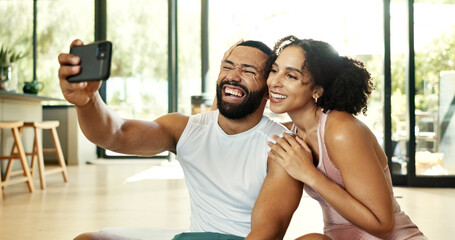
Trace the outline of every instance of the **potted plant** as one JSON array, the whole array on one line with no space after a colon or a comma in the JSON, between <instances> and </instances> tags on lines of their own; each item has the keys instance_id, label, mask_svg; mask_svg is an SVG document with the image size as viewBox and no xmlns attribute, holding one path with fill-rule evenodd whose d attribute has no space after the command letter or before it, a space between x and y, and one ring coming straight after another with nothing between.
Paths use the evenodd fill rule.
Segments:
<instances>
[{"instance_id":1,"label":"potted plant","mask_svg":"<svg viewBox=\"0 0 455 240\"><path fill-rule=\"evenodd\" d=\"M23 52L18 52L14 51L14 50L2 45L0 49L0 90L5 90L6 88L6 82L12 79L12 64L17 61L26 56Z\"/></svg>"}]
</instances>

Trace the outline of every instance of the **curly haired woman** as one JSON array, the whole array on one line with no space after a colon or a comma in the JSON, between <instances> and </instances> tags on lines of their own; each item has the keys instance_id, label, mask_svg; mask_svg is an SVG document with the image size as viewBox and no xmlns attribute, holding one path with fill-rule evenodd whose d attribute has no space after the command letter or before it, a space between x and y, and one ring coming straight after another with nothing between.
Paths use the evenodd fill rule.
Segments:
<instances>
[{"instance_id":1,"label":"curly haired woman","mask_svg":"<svg viewBox=\"0 0 455 240\"><path fill-rule=\"evenodd\" d=\"M275 137L276 143L269 142L271 149L269 157L280 164L292 177L304 183L304 187L309 196L319 201L323 211L324 223L324 233L334 239L427 239L405 213L401 209L394 197L391 179L386 156L370 129L353 115L367 111L367 100L373 89L371 77L362 62L347 57L339 56L335 49L327 43L310 39L298 39L293 36L288 36L277 42L274 48L274 57L267 83L269 88L270 108L274 113L288 113L293 123L290 127L296 136L286 134L281 138Z\"/></svg>"}]
</instances>

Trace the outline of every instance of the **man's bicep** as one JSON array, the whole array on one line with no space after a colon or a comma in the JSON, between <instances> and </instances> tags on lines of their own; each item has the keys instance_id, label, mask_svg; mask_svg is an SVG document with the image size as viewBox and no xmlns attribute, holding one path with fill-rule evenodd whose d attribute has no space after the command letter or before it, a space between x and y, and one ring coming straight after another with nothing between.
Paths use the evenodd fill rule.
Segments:
<instances>
[{"instance_id":1,"label":"man's bicep","mask_svg":"<svg viewBox=\"0 0 455 240\"><path fill-rule=\"evenodd\" d=\"M130 120L122 127L123 132L125 135L124 139L128 139L123 145L128 147L133 151L133 154L147 156L155 155L161 152L166 151L175 152L176 143L187 123L189 117L179 114L167 114L153 121Z\"/></svg>"},{"instance_id":2,"label":"man's bicep","mask_svg":"<svg viewBox=\"0 0 455 240\"><path fill-rule=\"evenodd\" d=\"M288 175L286 171L277 164L270 160L268 160L268 173L266 177L253 210L252 219L252 231L254 228L267 229L274 229L275 232L279 231L284 234L291 220L293 214L299 205L302 194L303 184Z\"/></svg>"}]
</instances>

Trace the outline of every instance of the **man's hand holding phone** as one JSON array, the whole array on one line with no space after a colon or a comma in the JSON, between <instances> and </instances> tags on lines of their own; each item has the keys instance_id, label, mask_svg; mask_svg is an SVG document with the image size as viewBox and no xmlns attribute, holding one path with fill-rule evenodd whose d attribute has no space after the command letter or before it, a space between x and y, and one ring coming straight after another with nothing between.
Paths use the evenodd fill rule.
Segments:
<instances>
[{"instance_id":1,"label":"man's hand holding phone","mask_svg":"<svg viewBox=\"0 0 455 240\"><path fill-rule=\"evenodd\" d=\"M68 80L68 79L81 74L82 69L81 66L81 57L70 53L62 53L58 56L58 60L60 64L59 75L61 89L64 96L67 101L77 106L81 107L85 105L89 102L91 98L95 96L102 83L101 79L96 81L91 80L89 81L76 81L72 82ZM82 41L76 38L71 44L71 48L84 45ZM110 58L109 63L110 65Z\"/></svg>"}]
</instances>

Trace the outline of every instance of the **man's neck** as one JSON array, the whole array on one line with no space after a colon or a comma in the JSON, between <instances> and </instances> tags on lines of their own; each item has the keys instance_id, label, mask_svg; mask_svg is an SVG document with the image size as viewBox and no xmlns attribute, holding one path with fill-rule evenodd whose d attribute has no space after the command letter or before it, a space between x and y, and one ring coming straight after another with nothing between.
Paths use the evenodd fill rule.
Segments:
<instances>
[{"instance_id":1,"label":"man's neck","mask_svg":"<svg viewBox=\"0 0 455 240\"><path fill-rule=\"evenodd\" d=\"M231 135L238 134L247 131L252 128L256 126L261 120L263 116L263 110L258 109L256 112L249 115L243 118L239 119L229 119L224 116L220 113L219 114L218 119L218 123L220 127L226 134Z\"/></svg>"}]
</instances>

